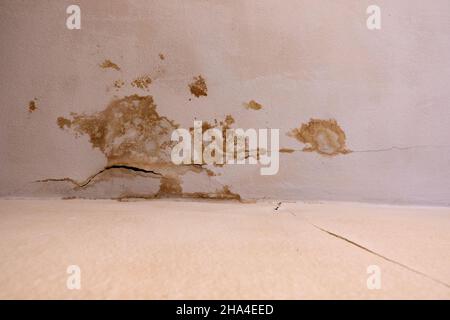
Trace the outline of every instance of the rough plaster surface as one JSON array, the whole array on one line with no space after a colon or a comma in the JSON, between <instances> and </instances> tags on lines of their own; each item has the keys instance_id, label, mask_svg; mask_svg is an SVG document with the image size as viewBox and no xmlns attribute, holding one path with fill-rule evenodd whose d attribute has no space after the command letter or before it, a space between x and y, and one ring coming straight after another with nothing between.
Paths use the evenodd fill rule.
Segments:
<instances>
[{"instance_id":1,"label":"rough plaster surface","mask_svg":"<svg viewBox=\"0 0 450 320\"><path fill-rule=\"evenodd\" d=\"M448 205L450 200L450 118L448 80L450 76L450 1L436 0L430 3L420 0L376 1L382 10L382 31L369 31L366 27L366 7L374 1L347 0L331 1L303 0L268 1L165 0L161 1L78 1L82 12L82 30L69 30L65 28L66 8L72 1L23 1L1 0L0 5L0 71L2 78L0 89L0 196L115 198L125 196L152 196L161 191L161 177L114 167L85 188L77 189L71 181L84 181L104 169L110 161L99 148L94 148L86 133L76 137L72 129L61 130L56 120L60 117L71 120L71 113L91 115L104 111L112 101L132 95L152 96L158 113L185 128L192 127L194 119L206 121L223 120L229 114L235 119L234 128L280 128L280 147L287 151L280 154L280 172L274 176L260 176L258 166L227 166L212 169L215 175L189 171L178 175L166 169L166 194L176 196L183 194L218 197L238 195L243 199L264 198L344 200ZM288 134L312 119L335 120L345 134L345 145L351 152L330 156L314 152L302 152L306 145ZM34 182L40 180L69 178L62 181Z\"/></svg>"},{"instance_id":2,"label":"rough plaster surface","mask_svg":"<svg viewBox=\"0 0 450 320\"><path fill-rule=\"evenodd\" d=\"M347 203L334 204L330 203L284 203L280 206L266 202L253 204L157 200L119 203L111 200L1 200L0 205L0 298L23 299L355 299L450 299L450 257L449 208L366 205ZM69 275L65 272L69 265L78 265L81 271L81 290L67 290L66 283ZM368 290L366 282L369 276L367 267L377 265L381 272L381 290Z\"/></svg>"}]
</instances>

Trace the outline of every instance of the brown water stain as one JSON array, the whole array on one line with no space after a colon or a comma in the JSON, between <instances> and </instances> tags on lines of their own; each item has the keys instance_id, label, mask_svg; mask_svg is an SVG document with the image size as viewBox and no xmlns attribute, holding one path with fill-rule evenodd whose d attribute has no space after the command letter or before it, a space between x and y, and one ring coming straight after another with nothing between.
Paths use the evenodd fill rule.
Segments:
<instances>
[{"instance_id":1,"label":"brown water stain","mask_svg":"<svg viewBox=\"0 0 450 320\"><path fill-rule=\"evenodd\" d=\"M115 63L108 59L105 59L100 65L101 68L105 69L110 68L115 70L120 71L120 67Z\"/></svg>"},{"instance_id":2,"label":"brown water stain","mask_svg":"<svg viewBox=\"0 0 450 320\"><path fill-rule=\"evenodd\" d=\"M236 199L240 197L230 192L228 187L224 190L207 193L183 193L181 182L181 177L188 172L200 173L205 172L207 177L215 176L214 172L199 165L174 165L171 160L171 151L176 142L171 140L171 133L180 126L174 122L158 113L152 96L131 95L112 101L104 110L89 115L83 114L71 113L71 118L58 117L57 124L62 129L70 129L78 136L87 135L93 147L100 150L105 156L107 160L107 166L86 183L83 187L111 177L109 168L128 170L133 169L133 174L138 174L142 171L150 172L160 177L160 188L157 194L148 194L149 198L162 197L192 197L221 199L230 198ZM222 121L215 123L227 128L235 121L230 114ZM205 128L214 126L205 122ZM51 179L48 182L57 180Z\"/></svg>"},{"instance_id":3,"label":"brown water stain","mask_svg":"<svg viewBox=\"0 0 450 320\"><path fill-rule=\"evenodd\" d=\"M122 88L125 84L126 83L122 80L121 79L114 81L114 84L113 84L116 89L118 89Z\"/></svg>"},{"instance_id":4,"label":"brown water stain","mask_svg":"<svg viewBox=\"0 0 450 320\"><path fill-rule=\"evenodd\" d=\"M283 148L279 149L279 152L282 153L294 153L295 151L294 149L286 148Z\"/></svg>"},{"instance_id":5,"label":"brown water stain","mask_svg":"<svg viewBox=\"0 0 450 320\"><path fill-rule=\"evenodd\" d=\"M137 163L152 164L165 164L170 163L170 149L173 143L170 139L172 131L179 127L173 121L158 114L152 96L131 95L111 102L105 110L90 115L73 113L71 120L61 117L56 121L61 128L69 127L78 135L88 135L92 146L103 152L108 160L108 165L117 164Z\"/></svg>"},{"instance_id":6,"label":"brown water stain","mask_svg":"<svg viewBox=\"0 0 450 320\"><path fill-rule=\"evenodd\" d=\"M62 117L58 117L57 120L57 125L62 129L66 128L64 127L70 128L72 124L72 121L66 118Z\"/></svg>"},{"instance_id":7,"label":"brown water stain","mask_svg":"<svg viewBox=\"0 0 450 320\"><path fill-rule=\"evenodd\" d=\"M136 78L131 83L132 86L141 89L149 89L147 88L151 85L152 81L151 77L147 75Z\"/></svg>"},{"instance_id":8,"label":"brown water stain","mask_svg":"<svg viewBox=\"0 0 450 320\"><path fill-rule=\"evenodd\" d=\"M35 100L37 99L29 101L28 108L29 113L31 113L37 110L37 106Z\"/></svg>"},{"instance_id":9,"label":"brown water stain","mask_svg":"<svg viewBox=\"0 0 450 320\"><path fill-rule=\"evenodd\" d=\"M198 98L202 96L207 96L207 91L208 91L205 79L200 75L198 77L194 77L193 79L194 81L188 85L191 93L192 94Z\"/></svg>"},{"instance_id":10,"label":"brown water stain","mask_svg":"<svg viewBox=\"0 0 450 320\"><path fill-rule=\"evenodd\" d=\"M264 107L262 105L257 102L253 100L249 101L248 103L244 103L245 108L251 110L260 110Z\"/></svg>"},{"instance_id":11,"label":"brown water stain","mask_svg":"<svg viewBox=\"0 0 450 320\"><path fill-rule=\"evenodd\" d=\"M302 150L308 152L316 152L323 155L332 156L340 154L346 154L352 152L346 148L346 137L345 133L335 120L332 119L328 120L312 119L306 124L302 124L300 128L293 129L288 135L303 143L309 144Z\"/></svg>"},{"instance_id":12,"label":"brown water stain","mask_svg":"<svg viewBox=\"0 0 450 320\"><path fill-rule=\"evenodd\" d=\"M164 54L160 53L158 54L160 55L158 55L160 59L161 60L165 60L165 58Z\"/></svg>"}]
</instances>

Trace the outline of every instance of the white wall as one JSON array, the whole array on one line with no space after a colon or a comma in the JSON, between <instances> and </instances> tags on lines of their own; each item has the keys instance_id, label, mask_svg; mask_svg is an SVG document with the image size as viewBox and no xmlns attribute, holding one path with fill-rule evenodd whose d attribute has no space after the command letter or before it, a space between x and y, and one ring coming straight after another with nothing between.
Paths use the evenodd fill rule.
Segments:
<instances>
[{"instance_id":1,"label":"white wall","mask_svg":"<svg viewBox=\"0 0 450 320\"><path fill-rule=\"evenodd\" d=\"M67 7L72 1L25 1L1 0L0 5L0 73L2 77L0 88L0 196L75 196L114 197L126 193L152 194L157 191L158 181L130 175L110 175L86 189L75 191L69 182L35 183L39 179L67 177L81 181L102 169L107 162L103 152L92 147L86 134L77 139L71 130L61 130L55 122L59 116L70 118L70 112L91 114L105 109L110 101L135 93L153 96L159 113L187 128L193 125L194 118L206 121L220 120L230 113L236 121L235 128L280 128L280 147L301 150L304 145L286 134L312 118L335 119L346 134L346 145L353 153L329 157L313 152L280 153L280 170L276 176L260 176L258 166L227 166L212 169L221 175L210 177L203 174L187 173L181 177L184 192L211 192L225 185L244 198L260 198L314 200L342 200L449 205L450 201L450 84L450 1L398 0L394 1L326 0L239 0L77 1L81 8L81 30L68 30L65 25ZM366 7L375 3L382 9L382 30L372 32L366 28ZM196 75L202 75L208 84L208 96L197 98L190 94L188 85ZM148 73L154 81L147 90L131 87L130 81ZM242 104L253 99L264 106L261 111L247 110ZM107 58L121 67L120 71L98 67ZM29 101L36 98L37 111L28 112ZM112 85L118 79L126 84L119 90Z\"/></svg>"}]
</instances>

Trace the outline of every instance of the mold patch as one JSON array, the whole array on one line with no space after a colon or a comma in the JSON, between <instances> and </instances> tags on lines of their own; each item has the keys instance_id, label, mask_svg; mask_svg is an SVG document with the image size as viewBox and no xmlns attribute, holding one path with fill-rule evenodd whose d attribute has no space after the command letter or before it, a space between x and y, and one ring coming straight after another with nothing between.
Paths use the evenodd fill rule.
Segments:
<instances>
[{"instance_id":1,"label":"mold patch","mask_svg":"<svg viewBox=\"0 0 450 320\"><path fill-rule=\"evenodd\" d=\"M340 154L346 154L352 152L346 148L346 135L342 129L335 120L332 119L328 120L312 119L306 124L302 124L300 128L293 129L288 135L307 145L303 150L307 152L316 152L323 155L332 156Z\"/></svg>"},{"instance_id":2,"label":"mold patch","mask_svg":"<svg viewBox=\"0 0 450 320\"><path fill-rule=\"evenodd\" d=\"M208 91L205 79L200 75L198 77L194 77L193 81L190 85L189 83L189 88L192 95L196 96L198 98L202 96L207 96L207 91Z\"/></svg>"}]
</instances>

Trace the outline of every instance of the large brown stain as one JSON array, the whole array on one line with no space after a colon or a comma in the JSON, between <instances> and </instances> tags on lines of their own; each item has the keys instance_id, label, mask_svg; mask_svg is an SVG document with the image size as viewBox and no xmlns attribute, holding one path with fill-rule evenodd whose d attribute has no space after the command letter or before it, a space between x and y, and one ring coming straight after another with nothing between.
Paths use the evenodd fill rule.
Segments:
<instances>
[{"instance_id":1,"label":"large brown stain","mask_svg":"<svg viewBox=\"0 0 450 320\"><path fill-rule=\"evenodd\" d=\"M302 124L300 128L293 129L288 135L295 138L299 141L305 144L309 144L302 150L308 152L316 152L323 155L332 156L340 154L346 154L352 152L346 148L346 137L345 133L335 120L332 119L328 120L312 119L306 124Z\"/></svg>"},{"instance_id":2,"label":"large brown stain","mask_svg":"<svg viewBox=\"0 0 450 320\"><path fill-rule=\"evenodd\" d=\"M196 77L194 77L193 82L189 84L189 88L191 93L192 94L198 98L202 96L207 96L207 93L208 91L205 79L200 75Z\"/></svg>"},{"instance_id":3,"label":"large brown stain","mask_svg":"<svg viewBox=\"0 0 450 320\"><path fill-rule=\"evenodd\" d=\"M120 67L115 63L108 59L105 59L99 66L104 69L110 68L115 70L120 71Z\"/></svg>"},{"instance_id":4,"label":"large brown stain","mask_svg":"<svg viewBox=\"0 0 450 320\"><path fill-rule=\"evenodd\" d=\"M222 190L215 190L210 193L184 193L182 189L182 176L188 172L200 173L205 172L209 178L215 173L201 165L173 165L170 155L173 147L177 142L171 141L171 133L180 126L173 121L157 112L157 108L152 96L141 96L136 94L114 100L102 111L91 114L83 114L71 113L71 118L59 117L56 122L61 129L70 129L78 136L87 135L93 147L99 149L105 156L107 160L107 167L81 184L71 179L50 179L41 182L60 181L67 181L78 187L85 187L101 179L107 179L111 173L110 168L117 169L152 172L160 177L159 193L143 196L150 198L172 197L193 198L224 199L240 199L240 196L231 192L228 187ZM230 114L223 120L214 124L227 129L235 121ZM205 129L214 126L205 122ZM124 195L125 198L132 195Z\"/></svg>"},{"instance_id":5,"label":"large brown stain","mask_svg":"<svg viewBox=\"0 0 450 320\"><path fill-rule=\"evenodd\" d=\"M149 89L147 88L151 85L152 81L151 77L147 75L136 78L131 83L131 84L133 87L141 89Z\"/></svg>"},{"instance_id":6,"label":"large brown stain","mask_svg":"<svg viewBox=\"0 0 450 320\"><path fill-rule=\"evenodd\" d=\"M72 113L70 119L59 117L57 123L61 128L70 127L77 135L88 135L92 146L103 152L108 161L108 165L121 164L142 164L153 165L170 163L170 150L173 144L170 139L172 131L178 128L178 125L164 116L160 116L156 110L156 106L151 96L131 95L111 102L106 109L91 115Z\"/></svg>"},{"instance_id":7,"label":"large brown stain","mask_svg":"<svg viewBox=\"0 0 450 320\"><path fill-rule=\"evenodd\" d=\"M245 108L251 110L260 110L264 107L261 104L253 100L249 101L248 103L244 103Z\"/></svg>"}]
</instances>

